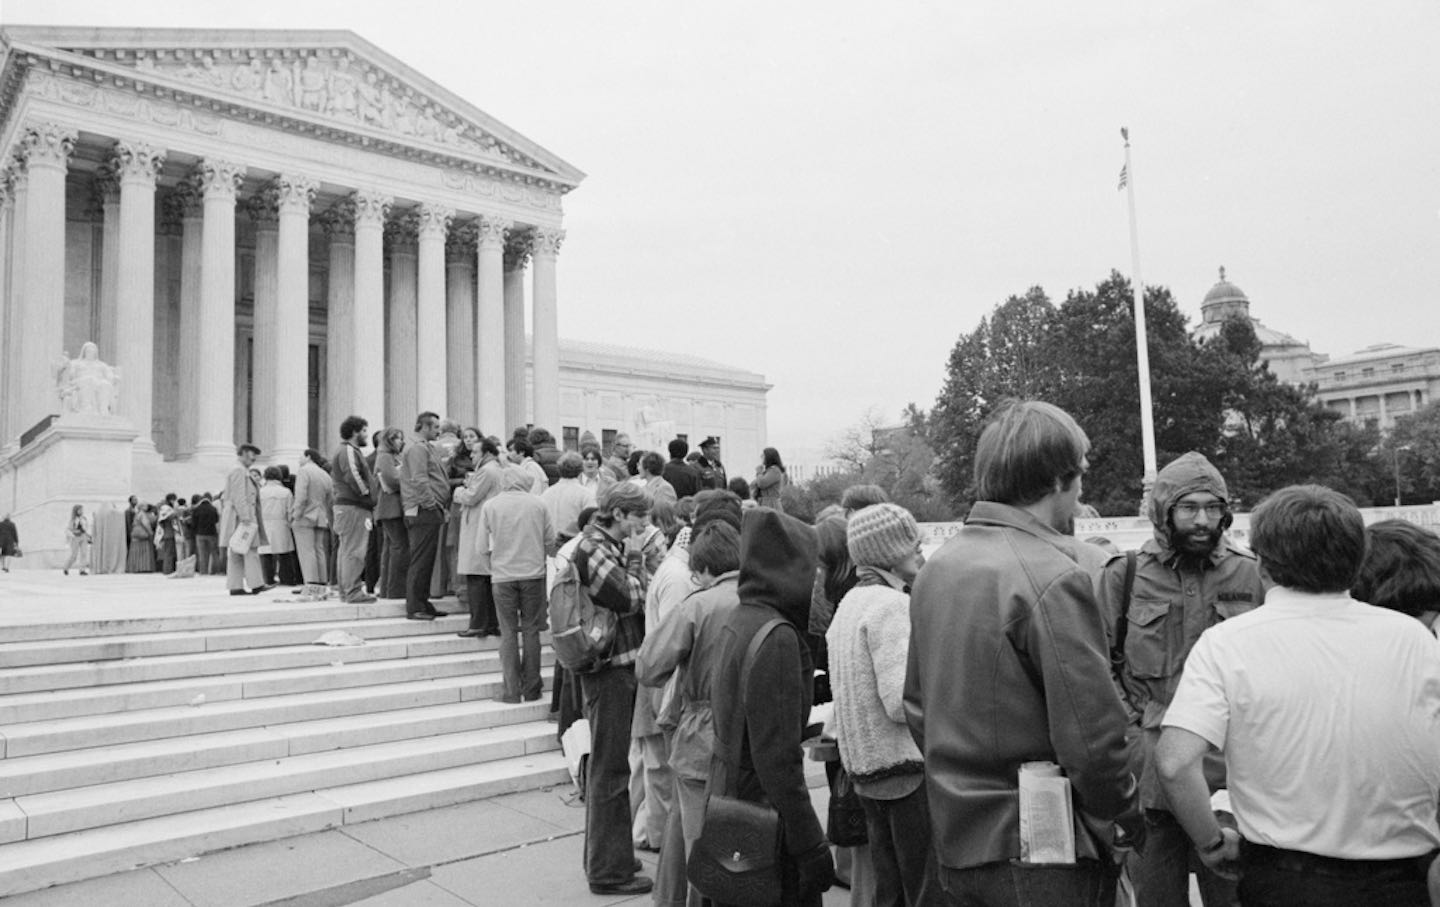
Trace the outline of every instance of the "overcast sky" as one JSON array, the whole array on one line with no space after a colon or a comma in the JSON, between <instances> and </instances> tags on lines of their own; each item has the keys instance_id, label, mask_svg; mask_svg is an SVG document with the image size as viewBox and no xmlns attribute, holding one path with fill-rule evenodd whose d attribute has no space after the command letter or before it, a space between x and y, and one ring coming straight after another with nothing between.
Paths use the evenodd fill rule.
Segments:
<instances>
[{"instance_id":1,"label":"overcast sky","mask_svg":"<svg viewBox=\"0 0 1440 907\"><path fill-rule=\"evenodd\" d=\"M1252 314L1334 356L1383 341L1440 345L1440 5L1418 0L1175 3L971 2L504 2L256 0L234 3L89 0L0 0L0 20L10 24L351 29L589 174L565 200L567 238L559 263L562 336L686 351L763 373L769 381L770 442L804 461L872 406L891 418L909 401L932 405L951 346L998 302L1039 283L1056 299L1131 266L1124 194L1117 191L1123 124L1132 131L1144 280L1169 287L1193 321L1220 265L1252 300Z\"/></svg>"}]
</instances>

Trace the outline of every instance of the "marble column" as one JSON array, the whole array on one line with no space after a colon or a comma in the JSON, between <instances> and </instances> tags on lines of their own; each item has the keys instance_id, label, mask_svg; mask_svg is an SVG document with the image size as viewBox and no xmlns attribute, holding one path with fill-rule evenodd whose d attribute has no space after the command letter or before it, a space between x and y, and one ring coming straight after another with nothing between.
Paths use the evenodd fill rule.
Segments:
<instances>
[{"instance_id":1,"label":"marble column","mask_svg":"<svg viewBox=\"0 0 1440 907\"><path fill-rule=\"evenodd\" d=\"M117 341L117 295L120 252L120 184L113 172L107 168L100 170L95 179L95 189L101 200L102 221L101 276L98 304L99 334L95 339L105 359L113 357Z\"/></svg>"},{"instance_id":2,"label":"marble column","mask_svg":"<svg viewBox=\"0 0 1440 907\"><path fill-rule=\"evenodd\" d=\"M8 167L0 166L0 450L9 437L5 431L9 412L13 405L9 378L13 332L11 328L11 298L10 279L13 273L11 246L16 232L11 219L13 212L13 181Z\"/></svg>"},{"instance_id":3,"label":"marble column","mask_svg":"<svg viewBox=\"0 0 1440 907\"><path fill-rule=\"evenodd\" d=\"M154 283L156 242L155 219L155 181L165 158L165 151L139 142L116 142L109 165L120 181L119 261L117 271L115 350L103 356L121 369L118 410L139 431L134 445L137 456L155 455L152 433L152 400L154 356Z\"/></svg>"},{"instance_id":4,"label":"marble column","mask_svg":"<svg viewBox=\"0 0 1440 907\"><path fill-rule=\"evenodd\" d=\"M445 242L455 209L427 203L419 206L416 215L418 238L416 333L417 344L415 357L417 400L420 409L433 411L447 417L452 416L447 400L448 384L446 318L447 314Z\"/></svg>"},{"instance_id":5,"label":"marble column","mask_svg":"<svg viewBox=\"0 0 1440 907\"><path fill-rule=\"evenodd\" d=\"M184 219L188 201L182 193L167 189L159 198L159 227L155 255L152 403L153 441L162 458L173 459L178 455L178 428L180 407L178 389L181 318L181 290L184 250Z\"/></svg>"},{"instance_id":6,"label":"marble column","mask_svg":"<svg viewBox=\"0 0 1440 907\"><path fill-rule=\"evenodd\" d=\"M24 162L28 186L25 191L23 282L17 295L16 357L18 381L11 399L15 399L19 417L13 427L16 435L23 434L47 415L60 412L51 363L64 351L63 320L64 309L65 183L68 162L79 134L75 130L50 123L26 123L19 138L19 155ZM148 436L148 423L135 426ZM113 353L103 352L102 357L112 361ZM143 371L148 389L149 367ZM125 382L134 380L126 374Z\"/></svg>"},{"instance_id":7,"label":"marble column","mask_svg":"<svg viewBox=\"0 0 1440 907\"><path fill-rule=\"evenodd\" d=\"M276 441L275 408L273 403L279 391L277 380L277 359L280 351L278 308L278 270L279 219L272 193L263 191L245 201L245 208L254 226L255 248L253 264L252 348L250 394L251 428L247 440L260 448L265 459L271 457Z\"/></svg>"},{"instance_id":8,"label":"marble column","mask_svg":"<svg viewBox=\"0 0 1440 907\"><path fill-rule=\"evenodd\" d=\"M446 243L447 329L447 395L450 415L467 427L478 424L475 387L474 330L474 295L475 289L473 265L476 256L474 231L468 224L453 225Z\"/></svg>"},{"instance_id":9,"label":"marble column","mask_svg":"<svg viewBox=\"0 0 1440 907\"><path fill-rule=\"evenodd\" d=\"M511 235L507 242L504 254L504 277L503 281L504 315L506 403L506 426L512 428L527 424L529 411L526 396L526 356L524 270L529 259L531 238L528 234ZM547 426L553 433L560 431L555 426Z\"/></svg>"},{"instance_id":10,"label":"marble column","mask_svg":"<svg viewBox=\"0 0 1440 907\"><path fill-rule=\"evenodd\" d=\"M322 422L321 438L322 452L333 450L338 441L338 430L341 422L352 413L355 394L355 361L359 358L353 342L355 311L355 245L354 204L347 198L334 205L320 217L328 248L325 392L326 406Z\"/></svg>"},{"instance_id":11,"label":"marble column","mask_svg":"<svg viewBox=\"0 0 1440 907\"><path fill-rule=\"evenodd\" d=\"M27 221L28 175L25 170L23 160L18 157L7 166L10 191L12 197L9 224L8 271L7 275L5 320L7 340L3 349L4 359L0 366L4 370L6 395L4 399L3 451L12 452L23 430L20 426L22 418L20 397L23 387L20 371L20 339L24 324L22 305L24 286L26 225Z\"/></svg>"},{"instance_id":12,"label":"marble column","mask_svg":"<svg viewBox=\"0 0 1440 907\"><path fill-rule=\"evenodd\" d=\"M565 234L561 229L540 227L535 230L532 248L533 264L532 314L533 322L533 411L535 424L556 432L559 419L559 349L556 273L556 258Z\"/></svg>"},{"instance_id":13,"label":"marble column","mask_svg":"<svg viewBox=\"0 0 1440 907\"><path fill-rule=\"evenodd\" d=\"M177 382L176 456L184 458L194 453L197 437L200 392L197 377L208 358L201 346L201 317L203 218L203 202L193 182L186 181L177 189L176 198L183 199L180 298L180 319Z\"/></svg>"},{"instance_id":14,"label":"marble column","mask_svg":"<svg viewBox=\"0 0 1440 907\"><path fill-rule=\"evenodd\" d=\"M194 178L203 195L203 212L200 307L198 332L201 357L196 373L181 380L193 379L198 388L195 455L197 459L229 464L234 455L234 413L233 378L235 367L235 197L246 173L243 165L219 160L205 159L197 165Z\"/></svg>"},{"instance_id":15,"label":"marble column","mask_svg":"<svg viewBox=\"0 0 1440 907\"><path fill-rule=\"evenodd\" d=\"M506 394L504 346L503 256L506 235L511 222L483 215L477 222L477 279L478 295L475 348L478 356L477 383L479 429L506 439L516 426L506 424Z\"/></svg>"},{"instance_id":16,"label":"marble column","mask_svg":"<svg viewBox=\"0 0 1440 907\"><path fill-rule=\"evenodd\" d=\"M418 412L416 379L417 325L417 240L414 219L407 217L400 221L391 221L386 224L385 233L391 265L390 292L386 307L386 341L385 345L386 405L386 424L409 430Z\"/></svg>"},{"instance_id":17,"label":"marble column","mask_svg":"<svg viewBox=\"0 0 1440 907\"><path fill-rule=\"evenodd\" d=\"M319 182L308 177L293 174L277 176L267 189L276 202L279 218L277 270L276 395L271 399L259 398L259 406L273 406L275 431L273 461L288 464L292 470L298 469L301 456L308 445L309 377L309 214Z\"/></svg>"},{"instance_id":18,"label":"marble column","mask_svg":"<svg viewBox=\"0 0 1440 907\"><path fill-rule=\"evenodd\" d=\"M386 309L384 297L384 252L383 233L392 198L372 191L356 191L348 200L353 211L355 230L354 274L354 306L350 324L352 380L352 398L347 404L350 412L368 419L373 434L387 417L385 386L386 372Z\"/></svg>"}]
</instances>

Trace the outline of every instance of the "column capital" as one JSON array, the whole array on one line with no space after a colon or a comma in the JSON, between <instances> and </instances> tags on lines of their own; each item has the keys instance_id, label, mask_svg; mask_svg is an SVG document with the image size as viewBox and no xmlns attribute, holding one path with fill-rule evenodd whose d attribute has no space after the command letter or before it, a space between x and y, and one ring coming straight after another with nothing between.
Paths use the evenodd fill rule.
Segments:
<instances>
[{"instance_id":1,"label":"column capital","mask_svg":"<svg viewBox=\"0 0 1440 907\"><path fill-rule=\"evenodd\" d=\"M183 226L184 219L199 219L203 214L199 199L199 195L192 185L182 181L176 188L163 194L161 200L161 226L168 232L178 232Z\"/></svg>"},{"instance_id":2,"label":"column capital","mask_svg":"<svg viewBox=\"0 0 1440 907\"><path fill-rule=\"evenodd\" d=\"M386 221L384 229L384 242L387 249L393 253L416 255L417 226L412 215L406 215L399 218Z\"/></svg>"},{"instance_id":3,"label":"column capital","mask_svg":"<svg viewBox=\"0 0 1440 907\"><path fill-rule=\"evenodd\" d=\"M255 225L257 230L268 230L273 231L278 229L278 210L274 199L269 191L262 191L244 200L241 204L247 214Z\"/></svg>"},{"instance_id":4,"label":"column capital","mask_svg":"<svg viewBox=\"0 0 1440 907\"><path fill-rule=\"evenodd\" d=\"M120 186L118 177L106 167L97 170L92 180L92 195L94 204L98 207L108 204L118 204L120 195Z\"/></svg>"},{"instance_id":5,"label":"column capital","mask_svg":"<svg viewBox=\"0 0 1440 907\"><path fill-rule=\"evenodd\" d=\"M505 244L503 259L503 267L505 271L514 271L524 269L532 254L533 237L529 232L522 233L512 232Z\"/></svg>"},{"instance_id":6,"label":"column capital","mask_svg":"<svg viewBox=\"0 0 1440 907\"><path fill-rule=\"evenodd\" d=\"M265 187L263 191L280 213L305 213L307 217L318 189L318 181L306 176L293 174L281 174L272 179Z\"/></svg>"},{"instance_id":7,"label":"column capital","mask_svg":"<svg viewBox=\"0 0 1440 907\"><path fill-rule=\"evenodd\" d=\"M18 145L17 158L22 161L26 169L37 168L65 169L78 139L78 131L47 122L32 122L25 125Z\"/></svg>"},{"instance_id":8,"label":"column capital","mask_svg":"<svg viewBox=\"0 0 1440 907\"><path fill-rule=\"evenodd\" d=\"M491 216L485 215L476 219L477 239L480 248L503 248L506 236L512 225L511 221Z\"/></svg>"},{"instance_id":9,"label":"column capital","mask_svg":"<svg viewBox=\"0 0 1440 907\"><path fill-rule=\"evenodd\" d=\"M354 222L357 227L369 225L383 226L388 219L393 197L376 191L366 190L357 190L348 198L353 206Z\"/></svg>"},{"instance_id":10,"label":"column capital","mask_svg":"<svg viewBox=\"0 0 1440 907\"><path fill-rule=\"evenodd\" d=\"M455 208L427 203L423 203L418 206L413 215L417 226L417 233L421 239L438 237L443 239L448 231L455 214Z\"/></svg>"},{"instance_id":11,"label":"column capital","mask_svg":"<svg viewBox=\"0 0 1440 907\"><path fill-rule=\"evenodd\" d=\"M448 264L472 264L476 251L476 226L472 223L459 223L453 225L446 239L446 259Z\"/></svg>"},{"instance_id":12,"label":"column capital","mask_svg":"<svg viewBox=\"0 0 1440 907\"><path fill-rule=\"evenodd\" d=\"M353 199L345 198L338 201L319 215L319 220L326 236L332 243L353 243L355 234L356 205Z\"/></svg>"},{"instance_id":13,"label":"column capital","mask_svg":"<svg viewBox=\"0 0 1440 907\"><path fill-rule=\"evenodd\" d=\"M114 143L107 165L122 184L135 183L152 187L166 158L166 150L139 142L130 142L121 140Z\"/></svg>"},{"instance_id":14,"label":"column capital","mask_svg":"<svg viewBox=\"0 0 1440 907\"><path fill-rule=\"evenodd\" d=\"M532 251L535 256L553 257L558 255L561 244L566 234L563 229L546 227L536 227L532 232L533 242Z\"/></svg>"},{"instance_id":15,"label":"column capital","mask_svg":"<svg viewBox=\"0 0 1440 907\"><path fill-rule=\"evenodd\" d=\"M205 159L197 163L191 175L191 179L206 199L217 198L234 200L245 176L245 165L216 159Z\"/></svg>"}]
</instances>

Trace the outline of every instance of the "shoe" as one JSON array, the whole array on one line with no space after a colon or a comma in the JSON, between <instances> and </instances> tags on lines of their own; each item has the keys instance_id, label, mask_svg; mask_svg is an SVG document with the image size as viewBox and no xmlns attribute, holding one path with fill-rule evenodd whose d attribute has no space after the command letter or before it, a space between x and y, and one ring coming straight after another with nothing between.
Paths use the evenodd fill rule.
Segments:
<instances>
[{"instance_id":1,"label":"shoe","mask_svg":"<svg viewBox=\"0 0 1440 907\"><path fill-rule=\"evenodd\" d=\"M356 598L347 600L344 603L373 603L377 601L376 597L372 595L362 595Z\"/></svg>"},{"instance_id":2,"label":"shoe","mask_svg":"<svg viewBox=\"0 0 1440 907\"><path fill-rule=\"evenodd\" d=\"M639 858L635 858L633 862L633 869L636 874L640 873L643 868L643 864Z\"/></svg>"},{"instance_id":3,"label":"shoe","mask_svg":"<svg viewBox=\"0 0 1440 907\"><path fill-rule=\"evenodd\" d=\"M262 584L264 585L251 590L249 594L256 595L269 591L274 588L275 588L276 584Z\"/></svg>"},{"instance_id":4,"label":"shoe","mask_svg":"<svg viewBox=\"0 0 1440 907\"><path fill-rule=\"evenodd\" d=\"M628 881L614 884L599 884L591 883L589 887L592 894L607 895L632 894L644 894L653 891L653 882L649 877L637 874Z\"/></svg>"},{"instance_id":5,"label":"shoe","mask_svg":"<svg viewBox=\"0 0 1440 907\"><path fill-rule=\"evenodd\" d=\"M438 618L449 616L449 612L442 611L433 607L433 604L428 611L433 617Z\"/></svg>"},{"instance_id":6,"label":"shoe","mask_svg":"<svg viewBox=\"0 0 1440 907\"><path fill-rule=\"evenodd\" d=\"M89 575L88 571L86 570L82 570L78 572L80 576L85 576Z\"/></svg>"},{"instance_id":7,"label":"shoe","mask_svg":"<svg viewBox=\"0 0 1440 907\"><path fill-rule=\"evenodd\" d=\"M64 575L68 577L69 573L68 569L62 569L63 576Z\"/></svg>"},{"instance_id":8,"label":"shoe","mask_svg":"<svg viewBox=\"0 0 1440 907\"><path fill-rule=\"evenodd\" d=\"M470 629L466 629L456 633L457 636L471 638L483 637L484 635L483 631Z\"/></svg>"},{"instance_id":9,"label":"shoe","mask_svg":"<svg viewBox=\"0 0 1440 907\"><path fill-rule=\"evenodd\" d=\"M242 589L231 589L228 593L232 596L242 596L252 594L252 593L246 590Z\"/></svg>"},{"instance_id":10,"label":"shoe","mask_svg":"<svg viewBox=\"0 0 1440 907\"><path fill-rule=\"evenodd\" d=\"M528 702L533 702L538 700L542 698L543 693L536 693L532 695L528 695L523 697L523 701Z\"/></svg>"},{"instance_id":11,"label":"shoe","mask_svg":"<svg viewBox=\"0 0 1440 907\"><path fill-rule=\"evenodd\" d=\"M406 619L415 620L431 621L435 620L435 615L428 612L416 612L412 613L407 613Z\"/></svg>"},{"instance_id":12,"label":"shoe","mask_svg":"<svg viewBox=\"0 0 1440 907\"><path fill-rule=\"evenodd\" d=\"M491 637L498 638L502 637L502 632L497 629L487 629L482 632L485 637Z\"/></svg>"}]
</instances>

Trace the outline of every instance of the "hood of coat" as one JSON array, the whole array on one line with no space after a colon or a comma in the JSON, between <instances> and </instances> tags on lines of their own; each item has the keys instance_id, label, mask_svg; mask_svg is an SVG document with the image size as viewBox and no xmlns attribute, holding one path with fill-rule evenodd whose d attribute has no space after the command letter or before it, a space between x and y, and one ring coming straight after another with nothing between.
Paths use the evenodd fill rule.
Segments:
<instances>
[{"instance_id":1,"label":"hood of coat","mask_svg":"<svg viewBox=\"0 0 1440 907\"><path fill-rule=\"evenodd\" d=\"M1168 525L1168 516L1177 501L1186 495L1198 492L1208 492L1228 502L1228 493L1224 479L1208 459L1201 454L1192 451L1178 457L1158 473L1152 495L1150 519L1155 528L1156 539L1168 548L1170 544Z\"/></svg>"},{"instance_id":2,"label":"hood of coat","mask_svg":"<svg viewBox=\"0 0 1440 907\"><path fill-rule=\"evenodd\" d=\"M742 605L762 605L772 607L798 628L808 628L810 603L817 561L817 543L814 529L794 517L764 507L751 510L744 516L740 544L740 565L738 591Z\"/></svg>"}]
</instances>

